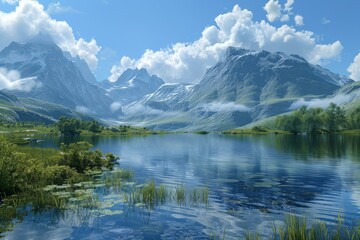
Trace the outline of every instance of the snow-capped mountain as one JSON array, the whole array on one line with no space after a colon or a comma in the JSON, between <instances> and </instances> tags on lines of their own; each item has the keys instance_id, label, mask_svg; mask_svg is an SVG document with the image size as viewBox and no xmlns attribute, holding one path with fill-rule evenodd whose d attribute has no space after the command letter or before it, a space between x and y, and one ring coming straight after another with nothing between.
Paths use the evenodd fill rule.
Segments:
<instances>
[{"instance_id":1,"label":"snow-capped mountain","mask_svg":"<svg viewBox=\"0 0 360 240\"><path fill-rule=\"evenodd\" d=\"M14 69L20 75L4 90L21 99L11 103L33 112L46 115L47 102L59 104L85 114L95 115L100 118L116 120L133 125L135 124L160 129L190 131L201 130L223 130L242 126L258 120L291 111L302 105L314 106L323 105L331 101L348 106L360 99L359 86L350 79L333 73L319 66L310 64L302 57L295 55L287 55L281 52L255 51L230 47L222 59L207 71L202 80L197 84L166 84L157 76L149 74L146 69L127 69L114 83L107 80L97 83L87 64L82 60L64 52L47 37L22 44L14 42L0 52L0 70L3 78Z\"/></svg>"},{"instance_id":2,"label":"snow-capped mountain","mask_svg":"<svg viewBox=\"0 0 360 240\"><path fill-rule=\"evenodd\" d=\"M100 82L98 86L107 91L106 95L110 97L117 102L123 105L136 101L140 99L146 95L152 93L165 83L163 80L155 75L150 76L146 69L142 68L143 69L127 69L115 82L111 82L107 80Z\"/></svg>"},{"instance_id":3,"label":"snow-capped mountain","mask_svg":"<svg viewBox=\"0 0 360 240\"><path fill-rule=\"evenodd\" d=\"M82 75L85 80L94 85L97 85L98 83L95 76L94 75L91 71L87 63L82 59L77 56L73 58L69 52L63 52L64 56L74 63Z\"/></svg>"},{"instance_id":4,"label":"snow-capped mountain","mask_svg":"<svg viewBox=\"0 0 360 240\"><path fill-rule=\"evenodd\" d=\"M20 74L22 78L35 78L36 84L30 91L24 91L21 89L5 89L5 91L20 97L29 97L65 106L83 113L104 117L111 117L113 113L110 110L110 106L114 101L106 95L106 91L95 85L90 83L84 77L82 73L74 62L65 57L61 49L51 40L40 38L27 43L22 44L14 42L0 52L0 67L9 70L15 70Z\"/></svg>"},{"instance_id":5,"label":"snow-capped mountain","mask_svg":"<svg viewBox=\"0 0 360 240\"><path fill-rule=\"evenodd\" d=\"M241 126L260 119L291 111L294 103L300 99L320 99L333 94L346 84L353 82L351 79L335 74L319 66L311 64L301 57L296 55L289 55L279 52L273 53L266 51L254 51L230 47L222 60L208 70L200 83L190 87L191 91L179 85L169 86L165 85L161 87L154 93L146 96L140 100L124 107L125 119L135 120L134 115L138 117L142 125L158 128L188 130L222 130ZM172 94L174 89L177 89L176 94ZM142 112L138 115L134 113Z\"/></svg>"}]
</instances>

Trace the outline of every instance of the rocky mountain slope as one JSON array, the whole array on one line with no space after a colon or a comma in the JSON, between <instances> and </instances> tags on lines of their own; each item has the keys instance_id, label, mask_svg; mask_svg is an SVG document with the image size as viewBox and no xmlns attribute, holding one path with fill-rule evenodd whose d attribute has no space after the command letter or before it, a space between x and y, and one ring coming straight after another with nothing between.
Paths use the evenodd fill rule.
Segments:
<instances>
[{"instance_id":1,"label":"rocky mountain slope","mask_svg":"<svg viewBox=\"0 0 360 240\"><path fill-rule=\"evenodd\" d=\"M221 61L208 70L201 82L191 87L191 91L177 85L171 89L177 89L176 94L171 91L167 94L161 94L162 87L153 94L149 95L138 101L124 107L125 116L123 121L139 119L142 124L156 128L167 128L173 130L204 130L208 129L219 130L242 126L251 122L293 110L292 105L300 99L308 101L312 99L321 99L336 93L343 85L352 84L352 80L333 73L319 66L310 64L304 59L296 55L287 55L280 52L272 53L265 51L251 51L239 48L230 47ZM135 119L133 109L142 109ZM145 107L145 111L140 107Z\"/></svg>"},{"instance_id":2,"label":"rocky mountain slope","mask_svg":"<svg viewBox=\"0 0 360 240\"><path fill-rule=\"evenodd\" d=\"M150 76L147 71L148 70L141 68L143 69L127 69L115 82L111 82L107 80L102 81L97 85L106 90L106 95L108 96L122 105L128 104L138 100L148 94L152 93L165 83L163 80L155 75Z\"/></svg>"},{"instance_id":3,"label":"rocky mountain slope","mask_svg":"<svg viewBox=\"0 0 360 240\"><path fill-rule=\"evenodd\" d=\"M34 41L22 44L14 42L0 52L0 67L11 70L15 70L19 72L22 78L32 78L35 83L32 89L24 91L23 89L5 89L6 92L16 95L18 97L29 97L65 106L71 109L79 111L88 114L104 117L112 117L115 113L109 110L113 100L106 95L106 91L93 84L86 80L74 62L65 57L61 49L50 40L47 41Z\"/></svg>"},{"instance_id":4,"label":"rocky mountain slope","mask_svg":"<svg viewBox=\"0 0 360 240\"><path fill-rule=\"evenodd\" d=\"M81 114L60 105L50 103L39 100L27 98L18 98L0 91L0 121L17 122L36 122L48 124L53 123L62 116L68 117L85 118L87 117Z\"/></svg>"}]
</instances>

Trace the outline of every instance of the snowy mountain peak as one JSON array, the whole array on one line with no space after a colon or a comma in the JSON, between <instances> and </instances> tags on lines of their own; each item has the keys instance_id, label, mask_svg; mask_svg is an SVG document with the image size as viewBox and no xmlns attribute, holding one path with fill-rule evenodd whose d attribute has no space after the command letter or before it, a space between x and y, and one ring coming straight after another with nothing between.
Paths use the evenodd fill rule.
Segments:
<instances>
[{"instance_id":1,"label":"snowy mountain peak","mask_svg":"<svg viewBox=\"0 0 360 240\"><path fill-rule=\"evenodd\" d=\"M135 68L137 69L128 69L124 71L124 72L118 79L114 84L116 86L135 86L133 85L137 83L135 82L140 82L152 85L152 84L160 86L160 85L164 84L164 81L155 75L150 76L146 69L144 68L139 69Z\"/></svg>"},{"instance_id":2,"label":"snowy mountain peak","mask_svg":"<svg viewBox=\"0 0 360 240\"><path fill-rule=\"evenodd\" d=\"M152 93L157 90L160 86L164 84L163 80L155 75L150 76L145 68L137 69L128 69L120 76L116 82L110 82L107 80L100 82L98 85L107 91L107 95L109 96L117 102L123 104L127 104L140 99L146 95Z\"/></svg>"},{"instance_id":3,"label":"snowy mountain peak","mask_svg":"<svg viewBox=\"0 0 360 240\"><path fill-rule=\"evenodd\" d=\"M250 52L254 52L254 51L242 48L234 47L228 47L226 50L225 55L225 59L228 59L232 57L233 56L240 56L246 54Z\"/></svg>"}]
</instances>

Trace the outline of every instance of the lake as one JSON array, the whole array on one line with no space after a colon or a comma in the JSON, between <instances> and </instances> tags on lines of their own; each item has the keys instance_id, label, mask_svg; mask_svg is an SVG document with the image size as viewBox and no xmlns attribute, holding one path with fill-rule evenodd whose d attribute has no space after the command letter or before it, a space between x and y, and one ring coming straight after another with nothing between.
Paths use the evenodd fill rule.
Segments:
<instances>
[{"instance_id":1,"label":"lake","mask_svg":"<svg viewBox=\"0 0 360 240\"><path fill-rule=\"evenodd\" d=\"M68 212L56 218L51 211L28 216L21 222L15 225L14 230L6 234L6 239L205 239L224 236L228 239L243 237L246 231L257 231L264 235L271 234L273 224L282 224L285 214L290 213L305 216L310 219L319 219L331 224L335 223L339 214L344 218L345 224L349 225L360 219L360 136L294 136L280 135L258 136L231 136L215 134L202 135L190 134L172 134L130 137L89 137L63 138L51 136L42 136L43 142L33 144L40 147L58 147L62 141L69 142L86 140L104 152L112 152L120 157L120 167L133 170L137 184L153 179L158 183L162 183L169 187L184 186L189 188L206 186L209 190L209 206L203 206L166 204L149 211L126 208L123 203L111 204L110 209L114 214L90 215ZM108 192L100 192L100 199L105 201L114 193Z\"/></svg>"}]
</instances>

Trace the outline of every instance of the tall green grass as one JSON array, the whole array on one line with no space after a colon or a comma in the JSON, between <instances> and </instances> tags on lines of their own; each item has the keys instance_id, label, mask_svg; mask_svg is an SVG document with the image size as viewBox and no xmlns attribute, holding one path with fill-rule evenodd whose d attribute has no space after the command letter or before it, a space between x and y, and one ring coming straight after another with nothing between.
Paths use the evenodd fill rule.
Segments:
<instances>
[{"instance_id":1,"label":"tall green grass","mask_svg":"<svg viewBox=\"0 0 360 240\"><path fill-rule=\"evenodd\" d=\"M177 186L174 188L169 188L162 184L161 183L158 187L153 179L133 190L128 193L126 198L130 206L143 206L149 209L154 209L156 206L165 204L166 203L175 203L180 206L189 205L194 206L200 204L208 205L209 201L208 188L203 188L187 189L182 185Z\"/></svg>"},{"instance_id":2,"label":"tall green grass","mask_svg":"<svg viewBox=\"0 0 360 240\"><path fill-rule=\"evenodd\" d=\"M252 233L248 232L245 236L245 240L259 240L263 239L282 240L360 240L360 224L352 226L347 226L343 224L343 219L339 216L335 225L327 225L326 223L319 221L308 221L305 217L301 217L289 214L285 216L285 220L284 225L280 226L273 226L273 231L272 236L263 237L258 233Z\"/></svg>"}]
</instances>

